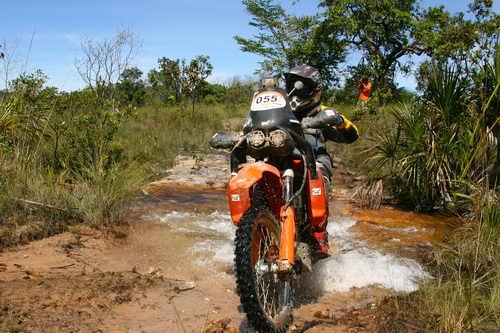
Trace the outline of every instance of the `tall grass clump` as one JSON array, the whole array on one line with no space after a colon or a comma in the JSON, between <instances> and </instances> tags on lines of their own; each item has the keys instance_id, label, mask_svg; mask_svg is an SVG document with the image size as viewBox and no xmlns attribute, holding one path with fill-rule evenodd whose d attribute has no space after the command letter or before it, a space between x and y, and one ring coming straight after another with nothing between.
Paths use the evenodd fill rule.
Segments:
<instances>
[{"instance_id":1,"label":"tall grass clump","mask_svg":"<svg viewBox=\"0 0 500 333\"><path fill-rule=\"evenodd\" d=\"M437 280L424 284L417 295L425 301L426 309L436 320L435 329L442 332L494 332L500 325L500 315L498 311L500 307L500 266L498 259L500 255L499 232L500 207L498 193L482 192L475 200L473 214L467 222L460 229L455 232L449 242L433 252L433 259Z\"/></svg>"},{"instance_id":2,"label":"tall grass clump","mask_svg":"<svg viewBox=\"0 0 500 333\"><path fill-rule=\"evenodd\" d=\"M417 291L411 294L391 300L390 305L391 320L380 327L381 332L455 332L459 333L472 332L497 332L500 325L500 265L498 259L500 255L500 246L499 242L500 230L500 209L498 192L486 191L480 191L474 197L471 214L458 229L453 232L445 243L437 246L430 254L430 264L435 278L422 283Z\"/></svg>"},{"instance_id":3,"label":"tall grass clump","mask_svg":"<svg viewBox=\"0 0 500 333\"><path fill-rule=\"evenodd\" d=\"M75 176L75 185L72 190L72 197L77 198L77 201L74 207L77 211L85 213L84 217L87 222L94 226L99 226L102 222L112 223L121 221L124 216L126 206L130 203L133 198L137 196L137 190L144 184L145 174L143 168L135 163L117 163L112 165L106 170L95 168L86 169L82 174Z\"/></svg>"}]
</instances>

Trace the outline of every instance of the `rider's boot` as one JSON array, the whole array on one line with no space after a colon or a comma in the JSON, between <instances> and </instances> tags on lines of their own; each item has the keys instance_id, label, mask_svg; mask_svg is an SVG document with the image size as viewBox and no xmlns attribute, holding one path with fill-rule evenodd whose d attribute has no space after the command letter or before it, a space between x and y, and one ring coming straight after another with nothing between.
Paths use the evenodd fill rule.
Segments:
<instances>
[{"instance_id":1,"label":"rider's boot","mask_svg":"<svg viewBox=\"0 0 500 333\"><path fill-rule=\"evenodd\" d=\"M329 256L328 231L324 230L322 231L317 231L313 232L313 237L315 241L313 245L313 252L314 256L318 259L323 259Z\"/></svg>"}]
</instances>

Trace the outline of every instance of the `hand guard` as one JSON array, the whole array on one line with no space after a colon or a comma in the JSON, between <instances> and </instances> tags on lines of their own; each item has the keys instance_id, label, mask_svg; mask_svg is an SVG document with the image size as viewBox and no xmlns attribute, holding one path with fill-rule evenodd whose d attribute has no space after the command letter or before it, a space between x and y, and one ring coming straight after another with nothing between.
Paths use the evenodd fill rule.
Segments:
<instances>
[{"instance_id":1,"label":"hand guard","mask_svg":"<svg viewBox=\"0 0 500 333\"><path fill-rule=\"evenodd\" d=\"M326 128L330 126L334 126L336 127L341 125L344 121L343 117L335 113L329 114L325 117L306 117L302 119L301 124L303 129L313 128L316 129L322 129Z\"/></svg>"},{"instance_id":2,"label":"hand guard","mask_svg":"<svg viewBox=\"0 0 500 333\"><path fill-rule=\"evenodd\" d=\"M310 117L306 117L302 119L301 124L301 125L303 129L314 128L323 128L324 126L323 120L321 119Z\"/></svg>"}]
</instances>

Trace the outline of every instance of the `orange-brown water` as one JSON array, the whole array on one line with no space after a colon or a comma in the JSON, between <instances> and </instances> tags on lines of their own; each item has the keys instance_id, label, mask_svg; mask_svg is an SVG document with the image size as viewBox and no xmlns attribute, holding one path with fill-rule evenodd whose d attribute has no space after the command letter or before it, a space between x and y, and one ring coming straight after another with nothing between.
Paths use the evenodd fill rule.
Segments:
<instances>
[{"instance_id":1,"label":"orange-brown water","mask_svg":"<svg viewBox=\"0 0 500 333\"><path fill-rule=\"evenodd\" d=\"M166 209L170 210L187 211L203 211L228 210L227 199L227 195L225 189L208 189L201 186L172 183L161 183L157 185L148 192L148 196L139 201L134 210L144 211L144 207L156 210L162 210Z\"/></svg>"},{"instance_id":2,"label":"orange-brown water","mask_svg":"<svg viewBox=\"0 0 500 333\"><path fill-rule=\"evenodd\" d=\"M331 220L336 216L350 216L357 222L350 229L356 239L361 240L380 250L396 254L402 250L406 255L419 248L426 247L441 242L449 231L460 222L457 217L441 214L418 213L399 209L389 206L383 206L378 210L361 209L346 200L336 200L330 203ZM209 213L216 211L223 213L228 211L227 197L225 189L209 189L174 183L165 183L155 187L148 197L139 202L140 213L147 211L160 214L171 211Z\"/></svg>"},{"instance_id":3,"label":"orange-brown water","mask_svg":"<svg viewBox=\"0 0 500 333\"><path fill-rule=\"evenodd\" d=\"M418 213L396 209L388 206L384 206L377 210L367 210L355 209L351 211L352 216L356 219L357 223L352 229L357 234L357 238L361 239L379 249L393 253L408 256L415 257L416 252L419 248L428 247L437 243L441 242L446 235L454 226L458 224L458 218L439 214L430 214Z\"/></svg>"}]
</instances>

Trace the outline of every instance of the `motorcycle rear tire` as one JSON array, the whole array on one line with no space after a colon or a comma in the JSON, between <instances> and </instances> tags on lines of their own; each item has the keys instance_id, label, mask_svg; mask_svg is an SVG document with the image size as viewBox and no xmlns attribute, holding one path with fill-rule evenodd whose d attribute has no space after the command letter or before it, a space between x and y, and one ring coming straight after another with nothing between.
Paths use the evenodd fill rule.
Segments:
<instances>
[{"instance_id":1,"label":"motorcycle rear tire","mask_svg":"<svg viewBox=\"0 0 500 333\"><path fill-rule=\"evenodd\" d=\"M269 268L279 255L279 225L276 218L264 204L257 207L250 207L242 217L235 238L235 258L237 290L245 313L251 326L260 332L284 333L290 325L293 319L292 314L291 286L289 281L283 280L274 273L270 272L259 274L257 262Z\"/></svg>"}]
</instances>

